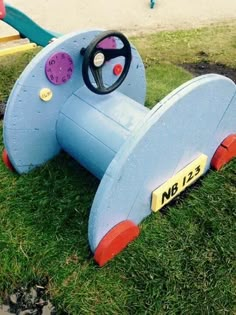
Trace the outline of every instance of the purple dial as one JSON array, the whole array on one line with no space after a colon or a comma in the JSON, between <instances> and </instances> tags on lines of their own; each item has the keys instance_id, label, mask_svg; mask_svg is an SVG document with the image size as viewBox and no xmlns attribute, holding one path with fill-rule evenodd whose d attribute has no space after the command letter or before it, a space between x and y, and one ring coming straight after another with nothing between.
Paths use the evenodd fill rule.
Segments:
<instances>
[{"instance_id":1,"label":"purple dial","mask_svg":"<svg viewBox=\"0 0 236 315\"><path fill-rule=\"evenodd\" d=\"M66 83L71 77L73 73L74 67L73 61L70 55L64 52L57 52L50 56L46 63L45 68L45 72L47 77L50 82L56 85L60 85Z\"/></svg>"},{"instance_id":2,"label":"purple dial","mask_svg":"<svg viewBox=\"0 0 236 315\"><path fill-rule=\"evenodd\" d=\"M113 49L117 48L116 41L117 40L113 37L107 37L109 38L105 38L104 40L99 43L97 47L100 48L109 49Z\"/></svg>"}]
</instances>

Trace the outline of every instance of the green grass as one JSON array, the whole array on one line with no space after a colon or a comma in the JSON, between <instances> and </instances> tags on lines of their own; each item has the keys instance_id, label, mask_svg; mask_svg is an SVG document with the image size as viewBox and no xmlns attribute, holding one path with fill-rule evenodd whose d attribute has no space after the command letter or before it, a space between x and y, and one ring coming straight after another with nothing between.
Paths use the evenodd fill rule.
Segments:
<instances>
[{"instance_id":1,"label":"green grass","mask_svg":"<svg viewBox=\"0 0 236 315\"><path fill-rule=\"evenodd\" d=\"M22 72L23 70L30 61L35 54L39 51L39 49L35 49L35 50L27 52L23 54L19 54L11 55L4 57L1 58L0 71L0 102L6 102L8 98L10 92L16 80Z\"/></svg>"},{"instance_id":2,"label":"green grass","mask_svg":"<svg viewBox=\"0 0 236 315\"><path fill-rule=\"evenodd\" d=\"M99 183L96 179L64 153L53 161L29 174L22 176L10 173L0 162L0 289L2 296L17 286L30 284L48 279L51 297L60 310L65 310L71 314L221 314L232 314L236 313L235 302L235 268L236 164L235 159L220 172L209 172L203 179L180 196L165 209L165 214L157 213L151 216L141 224L141 236L105 267L99 268L94 263L88 247L87 230L89 211ZM146 64L148 85L147 106L151 107L165 95L180 84L191 78L190 74L176 65L199 60L198 51L203 50L209 54L209 61L218 61L235 67L236 40L235 23L227 25L180 32L166 32L134 39L141 52ZM0 67L0 100L6 100L13 82L33 55L29 54L16 56L12 65L12 58L2 59Z\"/></svg>"},{"instance_id":3,"label":"green grass","mask_svg":"<svg viewBox=\"0 0 236 315\"><path fill-rule=\"evenodd\" d=\"M166 63L181 64L202 61L203 58L201 52L208 54L204 59L214 63L222 63L229 66L236 67L235 48L236 50L236 21L233 22L215 26L190 30L171 32L162 32L155 34L134 38L133 41L136 46L143 57L144 61L147 65L152 65L155 63Z\"/></svg>"}]
</instances>

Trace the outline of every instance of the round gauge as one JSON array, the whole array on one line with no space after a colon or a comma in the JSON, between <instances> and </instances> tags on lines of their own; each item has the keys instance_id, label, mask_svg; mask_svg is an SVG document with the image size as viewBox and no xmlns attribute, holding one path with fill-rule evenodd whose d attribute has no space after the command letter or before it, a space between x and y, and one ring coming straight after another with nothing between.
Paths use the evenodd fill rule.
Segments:
<instances>
[{"instance_id":1,"label":"round gauge","mask_svg":"<svg viewBox=\"0 0 236 315\"><path fill-rule=\"evenodd\" d=\"M113 49L117 48L116 41L117 40L113 37L109 37L100 42L97 46L99 48L109 49Z\"/></svg>"},{"instance_id":2,"label":"round gauge","mask_svg":"<svg viewBox=\"0 0 236 315\"><path fill-rule=\"evenodd\" d=\"M56 85L60 85L66 83L71 78L73 73L74 67L73 61L70 55L64 52L57 52L50 56L46 63L45 68L45 72L47 77L50 82Z\"/></svg>"}]
</instances>

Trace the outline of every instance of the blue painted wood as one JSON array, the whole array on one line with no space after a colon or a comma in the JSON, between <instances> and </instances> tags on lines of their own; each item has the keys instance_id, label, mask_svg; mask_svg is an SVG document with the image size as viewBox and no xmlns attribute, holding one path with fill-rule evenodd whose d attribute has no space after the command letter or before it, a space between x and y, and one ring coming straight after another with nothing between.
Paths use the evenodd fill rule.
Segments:
<instances>
[{"instance_id":1,"label":"blue painted wood","mask_svg":"<svg viewBox=\"0 0 236 315\"><path fill-rule=\"evenodd\" d=\"M149 110L135 101L121 93L117 92L103 96L94 94L83 87L72 95L64 105L60 113L57 125L57 138L62 148L78 161L93 174L100 179L101 179L113 158L137 124L142 120Z\"/></svg>"},{"instance_id":2,"label":"blue painted wood","mask_svg":"<svg viewBox=\"0 0 236 315\"><path fill-rule=\"evenodd\" d=\"M17 81L8 100L7 107L4 119L4 143L10 159L17 172L21 173L25 173L51 159L58 154L61 148L57 140L56 129L57 122L61 108L74 93L84 86L81 70L83 56L80 55L80 50L88 45L101 31L84 31L82 32L69 34L61 37L43 49L31 62L23 72ZM118 90L135 101L144 104L146 92L146 85L144 65L139 54L136 49L132 45L132 64L128 75ZM72 57L74 64L74 71L71 79L63 85L55 85L50 82L45 75L45 64L49 57L56 52L66 52ZM104 77L105 83L110 84L116 79L113 73L113 66L117 63L123 63L123 58L121 57L109 62L104 67ZM49 88L53 93L53 97L51 101L45 102L40 99L39 93L42 88Z\"/></svg>"},{"instance_id":3,"label":"blue painted wood","mask_svg":"<svg viewBox=\"0 0 236 315\"><path fill-rule=\"evenodd\" d=\"M154 190L196 158L202 153L209 157L205 171L209 169L211 159L216 149L226 136L236 132L235 100L236 86L230 79L217 75L206 75L192 80L183 85L166 97L149 112L132 133L118 152L108 168L100 184L94 200L89 219L89 240L92 251L96 249L101 240L111 228L120 222L128 219L137 224L150 214L151 195Z\"/></svg>"}]
</instances>

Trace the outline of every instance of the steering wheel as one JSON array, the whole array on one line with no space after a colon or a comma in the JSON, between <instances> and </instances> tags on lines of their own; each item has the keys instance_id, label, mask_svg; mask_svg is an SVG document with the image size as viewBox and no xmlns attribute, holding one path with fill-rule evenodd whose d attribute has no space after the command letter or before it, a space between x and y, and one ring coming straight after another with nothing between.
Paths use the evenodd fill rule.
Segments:
<instances>
[{"instance_id":1,"label":"steering wheel","mask_svg":"<svg viewBox=\"0 0 236 315\"><path fill-rule=\"evenodd\" d=\"M105 31L100 34L90 43L86 49L82 47L81 53L84 57L82 67L82 74L85 85L93 92L97 94L106 94L110 93L119 87L127 76L130 66L132 57L131 52L131 48L128 40L122 33L114 31ZM113 84L108 87L104 85L102 74L102 70L105 63L110 60L121 56L124 57L125 61L123 70L119 77ZM98 47L100 43L109 37L113 37L117 38L122 42L123 46L122 48L106 49L107 48ZM89 74L90 69L95 82L95 85L91 82Z\"/></svg>"}]
</instances>

